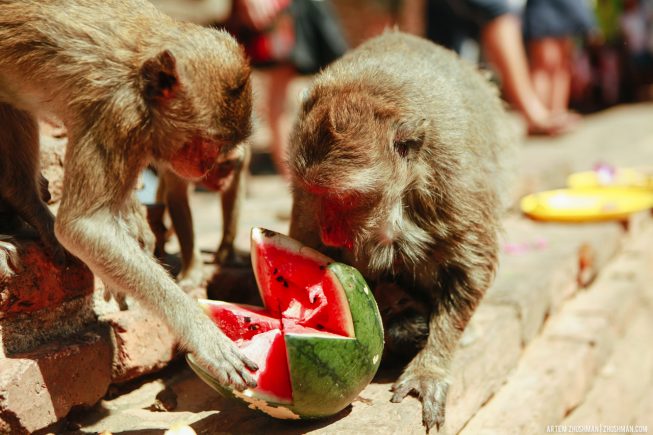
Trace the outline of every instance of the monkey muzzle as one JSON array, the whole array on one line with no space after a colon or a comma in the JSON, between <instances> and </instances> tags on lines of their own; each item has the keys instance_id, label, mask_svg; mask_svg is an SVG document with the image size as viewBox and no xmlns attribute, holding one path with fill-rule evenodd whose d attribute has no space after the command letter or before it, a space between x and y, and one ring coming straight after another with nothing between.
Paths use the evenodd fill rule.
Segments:
<instances>
[{"instance_id":1,"label":"monkey muzzle","mask_svg":"<svg viewBox=\"0 0 653 435\"><path fill-rule=\"evenodd\" d=\"M226 141L219 141L211 140L199 137L195 137L191 141L187 142L178 150L174 154L170 161L173 171L183 178L195 181L198 181L213 169L223 148L227 147L231 144Z\"/></svg>"},{"instance_id":2,"label":"monkey muzzle","mask_svg":"<svg viewBox=\"0 0 653 435\"><path fill-rule=\"evenodd\" d=\"M326 246L345 248L352 250L354 243L354 238L347 221L345 218L346 214L345 210L336 206L332 203L327 201L322 202L320 217L321 239Z\"/></svg>"}]
</instances>

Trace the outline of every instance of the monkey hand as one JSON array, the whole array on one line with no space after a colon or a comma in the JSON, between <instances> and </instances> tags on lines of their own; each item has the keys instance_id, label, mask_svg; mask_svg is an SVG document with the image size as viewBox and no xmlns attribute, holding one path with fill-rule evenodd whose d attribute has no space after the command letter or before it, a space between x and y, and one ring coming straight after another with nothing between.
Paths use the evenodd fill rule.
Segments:
<instances>
[{"instance_id":1,"label":"monkey hand","mask_svg":"<svg viewBox=\"0 0 653 435\"><path fill-rule=\"evenodd\" d=\"M394 403L400 403L409 393L414 393L418 396L422 403L423 417L423 423L428 433L435 425L437 432L443 427L445 419L445 410L447 394L449 385L443 370L422 363L421 353L407 366L403 373L397 381L392 387L393 396L390 400Z\"/></svg>"},{"instance_id":2,"label":"monkey hand","mask_svg":"<svg viewBox=\"0 0 653 435\"><path fill-rule=\"evenodd\" d=\"M206 370L223 385L230 385L240 391L257 385L255 378L250 372L258 370L258 366L248 358L244 356L231 340L207 318L207 324L211 327L209 331L203 331L191 337L186 347L192 354L199 365Z\"/></svg>"},{"instance_id":3,"label":"monkey hand","mask_svg":"<svg viewBox=\"0 0 653 435\"><path fill-rule=\"evenodd\" d=\"M2 235L0 235L0 282L10 278L21 269L18 252L16 246L12 243L10 238Z\"/></svg>"}]
</instances>

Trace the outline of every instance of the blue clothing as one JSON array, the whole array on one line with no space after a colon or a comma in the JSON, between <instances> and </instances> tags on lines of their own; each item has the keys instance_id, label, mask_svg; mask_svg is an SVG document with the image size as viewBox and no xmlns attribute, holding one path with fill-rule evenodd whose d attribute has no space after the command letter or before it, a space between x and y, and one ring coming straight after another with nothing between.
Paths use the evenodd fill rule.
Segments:
<instances>
[{"instance_id":1,"label":"blue clothing","mask_svg":"<svg viewBox=\"0 0 653 435\"><path fill-rule=\"evenodd\" d=\"M550 37L585 36L596 27L595 18L586 0L528 0L523 15L524 36L526 40Z\"/></svg>"},{"instance_id":2,"label":"blue clothing","mask_svg":"<svg viewBox=\"0 0 653 435\"><path fill-rule=\"evenodd\" d=\"M467 38L478 38L480 30L489 22L505 14L512 12L507 0L428 0L427 7L427 37L433 41L452 49L458 51L463 41Z\"/></svg>"}]
</instances>

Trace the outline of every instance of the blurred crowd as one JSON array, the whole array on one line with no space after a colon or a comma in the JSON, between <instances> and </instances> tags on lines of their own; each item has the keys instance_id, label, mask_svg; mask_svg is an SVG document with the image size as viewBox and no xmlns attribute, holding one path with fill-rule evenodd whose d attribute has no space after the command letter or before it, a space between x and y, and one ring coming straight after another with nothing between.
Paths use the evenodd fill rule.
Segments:
<instances>
[{"instance_id":1,"label":"blurred crowd","mask_svg":"<svg viewBox=\"0 0 653 435\"><path fill-rule=\"evenodd\" d=\"M270 133L269 144L272 157L279 173L286 174L283 158L290 125L281 121L286 105L288 85L298 76L313 74L358 44L390 27L425 37L456 51L462 56L491 70L505 98L523 117L528 133L534 135L558 135L573 130L582 117L578 114L599 110L618 103L644 100L652 97L653 71L653 0L151 0L160 8L177 18L225 28L243 44L255 68L267 77L262 105Z\"/></svg>"}]
</instances>

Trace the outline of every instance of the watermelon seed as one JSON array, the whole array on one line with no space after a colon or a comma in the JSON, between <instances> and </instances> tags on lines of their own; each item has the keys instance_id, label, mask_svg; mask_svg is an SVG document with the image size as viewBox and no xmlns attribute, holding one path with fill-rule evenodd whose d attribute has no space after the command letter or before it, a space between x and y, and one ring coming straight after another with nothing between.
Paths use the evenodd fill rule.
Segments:
<instances>
[{"instance_id":1,"label":"watermelon seed","mask_svg":"<svg viewBox=\"0 0 653 435\"><path fill-rule=\"evenodd\" d=\"M248 327L250 331L255 331L259 329L260 329L260 325L256 324L253 324Z\"/></svg>"},{"instance_id":2,"label":"watermelon seed","mask_svg":"<svg viewBox=\"0 0 653 435\"><path fill-rule=\"evenodd\" d=\"M283 282L284 280L285 279L281 276L278 276L276 279L277 282Z\"/></svg>"},{"instance_id":3,"label":"watermelon seed","mask_svg":"<svg viewBox=\"0 0 653 435\"><path fill-rule=\"evenodd\" d=\"M327 268L323 265L320 265L319 268L320 270L324 270Z\"/></svg>"},{"instance_id":4,"label":"watermelon seed","mask_svg":"<svg viewBox=\"0 0 653 435\"><path fill-rule=\"evenodd\" d=\"M288 281L284 279L283 281L283 285L286 289L287 287L288 289L289 285Z\"/></svg>"},{"instance_id":5,"label":"watermelon seed","mask_svg":"<svg viewBox=\"0 0 653 435\"><path fill-rule=\"evenodd\" d=\"M318 330L323 330L326 328L323 325L319 324L316 325L316 326Z\"/></svg>"},{"instance_id":6,"label":"watermelon seed","mask_svg":"<svg viewBox=\"0 0 653 435\"><path fill-rule=\"evenodd\" d=\"M249 323L251 322L251 318L247 316L244 317L244 321L245 323Z\"/></svg>"},{"instance_id":7,"label":"watermelon seed","mask_svg":"<svg viewBox=\"0 0 653 435\"><path fill-rule=\"evenodd\" d=\"M278 268L275 268L273 272L273 275L276 275L278 272Z\"/></svg>"}]
</instances>

